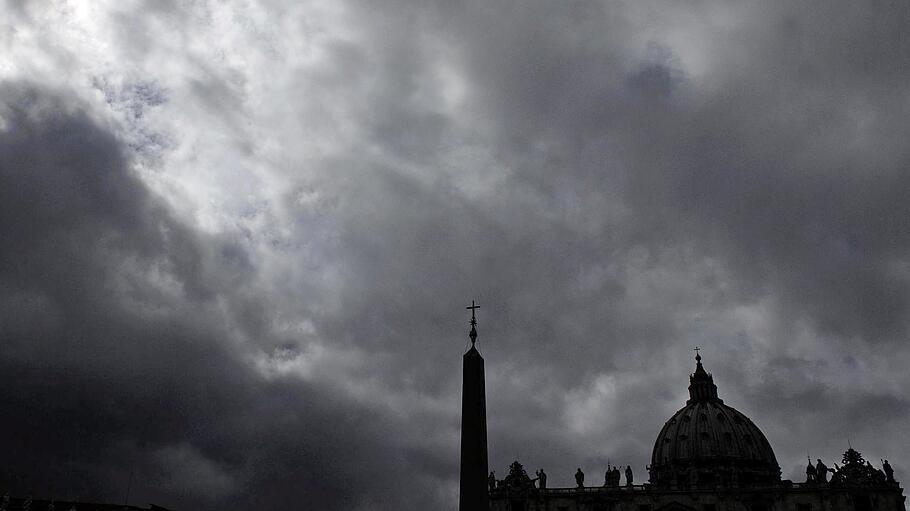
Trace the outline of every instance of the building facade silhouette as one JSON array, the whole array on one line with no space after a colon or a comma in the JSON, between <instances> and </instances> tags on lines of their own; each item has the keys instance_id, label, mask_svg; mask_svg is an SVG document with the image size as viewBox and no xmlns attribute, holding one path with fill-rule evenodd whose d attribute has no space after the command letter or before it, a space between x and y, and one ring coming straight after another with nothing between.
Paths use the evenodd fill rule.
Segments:
<instances>
[{"instance_id":1,"label":"building facade silhouette","mask_svg":"<svg viewBox=\"0 0 910 511\"><path fill-rule=\"evenodd\" d=\"M152 504L147 507L141 507L125 504L98 503L77 501L60 500L26 497L15 498L5 494L0 499L0 511L170 511L163 507Z\"/></svg>"},{"instance_id":2,"label":"building facade silhouette","mask_svg":"<svg viewBox=\"0 0 910 511\"><path fill-rule=\"evenodd\" d=\"M881 468L875 468L851 447L844 453L840 463L829 469L820 459L817 464L808 463L805 482L783 480L773 449L761 430L746 416L720 400L712 375L705 370L697 353L695 371L690 376L689 401L666 421L655 440L647 482L633 484L631 467L607 467L604 483L585 484L585 474L579 469L576 473L576 486L569 488L548 488L544 469L537 470L533 479L518 461L513 462L503 480L486 473L486 418L477 416L481 408L463 403L463 413L473 414L468 423L484 423L483 446L477 434L467 437L462 431L462 497L460 511L905 511L903 489L894 479L891 465L884 459ZM477 388L477 373L468 371L469 354L474 358L476 333L472 318L472 346L465 358L464 389ZM486 477L487 503L465 491L466 469L474 489L480 473ZM466 440L470 452L483 452L484 468L464 456ZM480 386L483 380L481 363Z\"/></svg>"}]
</instances>

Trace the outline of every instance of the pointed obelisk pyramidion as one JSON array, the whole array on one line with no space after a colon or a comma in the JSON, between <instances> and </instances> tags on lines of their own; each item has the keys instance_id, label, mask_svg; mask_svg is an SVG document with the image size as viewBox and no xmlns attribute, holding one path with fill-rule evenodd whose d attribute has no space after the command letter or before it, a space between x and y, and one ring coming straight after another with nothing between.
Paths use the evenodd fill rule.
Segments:
<instances>
[{"instance_id":1,"label":"pointed obelisk pyramidion","mask_svg":"<svg viewBox=\"0 0 910 511\"><path fill-rule=\"evenodd\" d=\"M485 394L484 369L484 360L475 346L477 336L475 311L478 307L472 300L472 305L466 308L472 312L470 333L471 347L463 356L463 388L461 434L461 454L459 511L488 511L487 473L488 465Z\"/></svg>"}]
</instances>

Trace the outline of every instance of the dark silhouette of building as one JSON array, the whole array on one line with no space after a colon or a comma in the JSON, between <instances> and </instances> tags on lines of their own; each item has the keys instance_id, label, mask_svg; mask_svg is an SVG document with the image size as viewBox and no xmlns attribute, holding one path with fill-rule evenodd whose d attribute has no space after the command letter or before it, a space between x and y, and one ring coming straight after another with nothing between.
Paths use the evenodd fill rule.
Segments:
<instances>
[{"instance_id":1,"label":"dark silhouette of building","mask_svg":"<svg viewBox=\"0 0 910 511\"><path fill-rule=\"evenodd\" d=\"M703 367L700 354L696 354L696 370L690 376L689 401L664 424L656 438L648 471L648 482L633 485L633 471L628 465L625 470L626 482L621 486L619 468L608 468L603 486L584 486L584 472L579 468L575 475L577 486L569 488L548 488L539 470L535 479L530 478L521 463L514 461L501 481L487 474L485 417L476 416L483 413L483 362L473 345L476 333L472 316L472 347L465 356L463 413L472 415L462 419L461 511L905 511L903 490L893 477L893 470L887 460L882 460L882 469L875 468L851 447L843 455L840 465L829 468L820 461L807 467L807 481L798 483L781 479L781 472L771 445L761 431L750 419L721 400L712 376ZM488 502L476 496L474 489L485 478ZM465 438L471 438L471 450L466 455ZM473 452L482 452L482 465L478 458Z\"/></svg>"},{"instance_id":2,"label":"dark silhouette of building","mask_svg":"<svg viewBox=\"0 0 910 511\"><path fill-rule=\"evenodd\" d=\"M169 511L168 509L152 504L145 508L122 504L111 504L56 500L52 500L34 499L30 497L20 498L12 498L8 495L3 495L0 499L0 511Z\"/></svg>"},{"instance_id":3,"label":"dark silhouette of building","mask_svg":"<svg viewBox=\"0 0 910 511\"><path fill-rule=\"evenodd\" d=\"M485 393L484 370L484 361L475 345L477 336L475 311L477 307L472 300L472 305L468 308L472 312L470 333L471 347L463 356L463 383L462 406L460 486L459 511L486 511L488 507L488 482L492 474L487 474L488 464Z\"/></svg>"}]
</instances>

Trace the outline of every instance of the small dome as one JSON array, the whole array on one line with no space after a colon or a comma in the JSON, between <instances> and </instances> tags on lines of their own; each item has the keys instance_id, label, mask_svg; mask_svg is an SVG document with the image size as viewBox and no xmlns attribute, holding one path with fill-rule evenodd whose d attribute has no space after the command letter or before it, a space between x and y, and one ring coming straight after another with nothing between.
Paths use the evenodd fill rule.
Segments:
<instances>
[{"instance_id":1,"label":"small dome","mask_svg":"<svg viewBox=\"0 0 910 511\"><path fill-rule=\"evenodd\" d=\"M696 355L697 366L695 373L690 376L690 398L685 406L674 414L662 428L655 442L650 469L651 483L660 486L688 487L692 486L739 485L769 484L780 480L780 469L771 446L759 428L747 417L718 398L717 389L712 376L705 371L701 363L701 356Z\"/></svg>"}]
</instances>

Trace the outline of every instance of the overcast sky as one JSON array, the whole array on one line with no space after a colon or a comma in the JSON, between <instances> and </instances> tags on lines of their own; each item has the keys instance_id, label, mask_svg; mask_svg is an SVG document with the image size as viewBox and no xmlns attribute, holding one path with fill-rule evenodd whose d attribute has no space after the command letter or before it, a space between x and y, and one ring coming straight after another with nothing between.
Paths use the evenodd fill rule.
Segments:
<instances>
[{"instance_id":1,"label":"overcast sky","mask_svg":"<svg viewBox=\"0 0 910 511\"><path fill-rule=\"evenodd\" d=\"M773 445L785 478L802 480L807 453L832 465L850 443L869 459L890 458L900 480L909 475L910 196L910 8L905 1L421 1L32 1L0 0L0 491L19 495L122 502L132 475L131 504L154 503L174 509L455 510L457 505L461 368L472 298L480 304L478 345L486 359L490 468L503 476L512 460L547 469L552 486L570 485L577 466L598 482L607 464L630 464L641 481L659 428L683 403L697 345L724 401L751 417Z\"/></svg>"}]
</instances>

